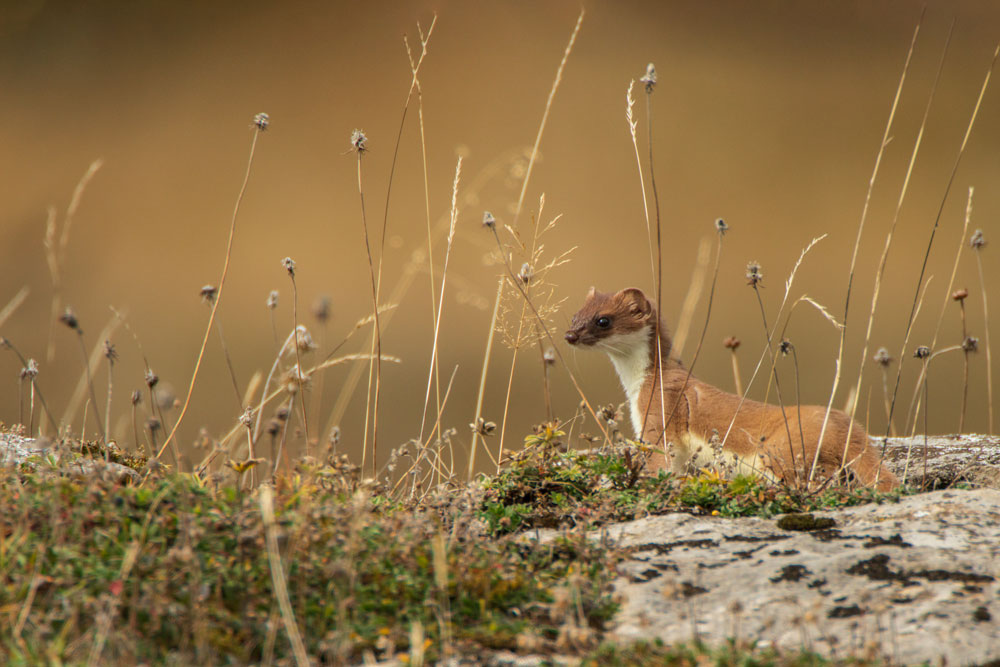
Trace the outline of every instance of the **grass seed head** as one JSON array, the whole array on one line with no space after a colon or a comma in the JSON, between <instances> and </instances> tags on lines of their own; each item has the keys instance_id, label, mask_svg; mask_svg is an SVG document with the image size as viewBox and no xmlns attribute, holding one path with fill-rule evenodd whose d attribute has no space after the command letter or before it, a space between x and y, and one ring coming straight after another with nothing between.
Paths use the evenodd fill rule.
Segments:
<instances>
[{"instance_id":1,"label":"grass seed head","mask_svg":"<svg viewBox=\"0 0 1000 667\"><path fill-rule=\"evenodd\" d=\"M953 300L961 302L967 297L969 293L967 289L964 288L957 290L950 295Z\"/></svg>"},{"instance_id":2,"label":"grass seed head","mask_svg":"<svg viewBox=\"0 0 1000 667\"><path fill-rule=\"evenodd\" d=\"M914 353L914 357L922 360L928 358L931 352L930 348L927 346L918 346Z\"/></svg>"},{"instance_id":3,"label":"grass seed head","mask_svg":"<svg viewBox=\"0 0 1000 667\"><path fill-rule=\"evenodd\" d=\"M640 78L640 82L644 84L647 93L651 93L657 82L657 76L654 64L650 62L647 65L645 75Z\"/></svg>"},{"instance_id":4,"label":"grass seed head","mask_svg":"<svg viewBox=\"0 0 1000 667\"><path fill-rule=\"evenodd\" d=\"M484 211L482 222L483 226L487 228L494 229L496 222L496 220L493 214L489 211Z\"/></svg>"},{"instance_id":5,"label":"grass seed head","mask_svg":"<svg viewBox=\"0 0 1000 667\"><path fill-rule=\"evenodd\" d=\"M880 347L873 356L873 360L879 365L886 368L892 363L893 359L888 351L886 347Z\"/></svg>"},{"instance_id":6,"label":"grass seed head","mask_svg":"<svg viewBox=\"0 0 1000 667\"><path fill-rule=\"evenodd\" d=\"M530 263L526 262L522 264L522 265L518 275L519 280L525 285L529 284L533 276L533 271Z\"/></svg>"},{"instance_id":7,"label":"grass seed head","mask_svg":"<svg viewBox=\"0 0 1000 667\"><path fill-rule=\"evenodd\" d=\"M971 248L978 250L984 247L987 243L984 237L983 230L981 229L976 229L970 239L969 243Z\"/></svg>"},{"instance_id":8,"label":"grass seed head","mask_svg":"<svg viewBox=\"0 0 1000 667\"><path fill-rule=\"evenodd\" d=\"M329 295L324 294L317 297L312 306L312 312L314 316L321 324L325 324L329 320L332 301Z\"/></svg>"},{"instance_id":9,"label":"grass seed head","mask_svg":"<svg viewBox=\"0 0 1000 667\"><path fill-rule=\"evenodd\" d=\"M108 359L109 363L113 363L119 359L119 356L114 346L110 340L105 340L103 346L103 352L104 356Z\"/></svg>"},{"instance_id":10,"label":"grass seed head","mask_svg":"<svg viewBox=\"0 0 1000 667\"><path fill-rule=\"evenodd\" d=\"M137 389L132 392L130 399L131 405L135 406L141 403L142 395L141 391Z\"/></svg>"},{"instance_id":11,"label":"grass seed head","mask_svg":"<svg viewBox=\"0 0 1000 667\"><path fill-rule=\"evenodd\" d=\"M723 342L724 347L733 351L734 352L738 349L741 343L740 339L739 339L734 336L730 336L725 338Z\"/></svg>"},{"instance_id":12,"label":"grass seed head","mask_svg":"<svg viewBox=\"0 0 1000 667\"><path fill-rule=\"evenodd\" d=\"M546 365L554 365L556 362L556 350L550 346L546 348L546 349L543 355L543 359Z\"/></svg>"},{"instance_id":13,"label":"grass seed head","mask_svg":"<svg viewBox=\"0 0 1000 667\"><path fill-rule=\"evenodd\" d=\"M966 352L978 352L978 348L979 338L972 336L967 336L962 343L962 349Z\"/></svg>"},{"instance_id":14,"label":"grass seed head","mask_svg":"<svg viewBox=\"0 0 1000 667\"><path fill-rule=\"evenodd\" d=\"M157 384L159 380L158 376L150 369L147 369L144 375L145 382L150 389L154 388Z\"/></svg>"},{"instance_id":15,"label":"grass seed head","mask_svg":"<svg viewBox=\"0 0 1000 667\"><path fill-rule=\"evenodd\" d=\"M20 373L20 377L22 380L27 379L33 379L39 374L39 368L36 360L32 358L29 358L26 366L21 369Z\"/></svg>"},{"instance_id":16,"label":"grass seed head","mask_svg":"<svg viewBox=\"0 0 1000 667\"><path fill-rule=\"evenodd\" d=\"M779 350L782 356L786 356L791 353L794 347L790 340L786 338L781 341L779 345Z\"/></svg>"},{"instance_id":17,"label":"grass seed head","mask_svg":"<svg viewBox=\"0 0 1000 667\"><path fill-rule=\"evenodd\" d=\"M724 235L729 229L728 224L721 218L717 218L715 221L715 228L720 235Z\"/></svg>"},{"instance_id":18,"label":"grass seed head","mask_svg":"<svg viewBox=\"0 0 1000 667\"><path fill-rule=\"evenodd\" d=\"M260 131L265 131L268 129L270 124L269 115L266 113L261 112L256 114L253 119L253 126L257 128Z\"/></svg>"},{"instance_id":19,"label":"grass seed head","mask_svg":"<svg viewBox=\"0 0 1000 667\"><path fill-rule=\"evenodd\" d=\"M285 257L282 261L282 265L290 276L294 278L295 274L295 261L289 257Z\"/></svg>"},{"instance_id":20,"label":"grass seed head","mask_svg":"<svg viewBox=\"0 0 1000 667\"><path fill-rule=\"evenodd\" d=\"M367 149L367 137L362 129L354 129L350 137L350 143L353 149L360 154L363 154Z\"/></svg>"},{"instance_id":21,"label":"grass seed head","mask_svg":"<svg viewBox=\"0 0 1000 667\"><path fill-rule=\"evenodd\" d=\"M761 265L756 261L750 261L747 265L746 274L747 284L755 288L762 282L763 276Z\"/></svg>"},{"instance_id":22,"label":"grass seed head","mask_svg":"<svg viewBox=\"0 0 1000 667\"><path fill-rule=\"evenodd\" d=\"M205 285L199 290L199 294L203 302L210 305L214 303L218 291L216 287L212 285Z\"/></svg>"},{"instance_id":23,"label":"grass seed head","mask_svg":"<svg viewBox=\"0 0 1000 667\"><path fill-rule=\"evenodd\" d=\"M266 304L269 309L274 310L278 304L279 294L278 290L271 290L267 299Z\"/></svg>"},{"instance_id":24,"label":"grass seed head","mask_svg":"<svg viewBox=\"0 0 1000 667\"><path fill-rule=\"evenodd\" d=\"M59 321L71 329L82 333L79 327L79 323L75 313L71 307L67 306L62 314L59 318Z\"/></svg>"}]
</instances>

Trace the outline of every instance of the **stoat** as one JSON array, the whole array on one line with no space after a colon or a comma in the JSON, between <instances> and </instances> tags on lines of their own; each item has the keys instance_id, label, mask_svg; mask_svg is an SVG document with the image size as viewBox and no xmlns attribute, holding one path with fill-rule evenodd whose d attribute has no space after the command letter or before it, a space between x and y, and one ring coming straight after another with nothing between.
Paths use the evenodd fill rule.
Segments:
<instances>
[{"instance_id":1,"label":"stoat","mask_svg":"<svg viewBox=\"0 0 1000 667\"><path fill-rule=\"evenodd\" d=\"M630 288L614 293L600 293L592 287L564 337L570 345L603 349L610 357L625 390L635 436L657 449L646 464L649 470L669 469L681 474L691 466L721 461L742 473L753 472L764 477L792 482L807 479L812 464L827 408L822 406L789 405L783 408L746 399L740 407L740 398L694 378L680 362L670 356L672 341L664 325L659 323L659 346L656 340L658 316L653 305L639 289ZM879 454L870 446L864 429L843 412L832 409L820 449L814 479L822 480L839 472L845 459L848 471L861 483L885 491L899 485L895 476L880 464Z\"/></svg>"}]
</instances>

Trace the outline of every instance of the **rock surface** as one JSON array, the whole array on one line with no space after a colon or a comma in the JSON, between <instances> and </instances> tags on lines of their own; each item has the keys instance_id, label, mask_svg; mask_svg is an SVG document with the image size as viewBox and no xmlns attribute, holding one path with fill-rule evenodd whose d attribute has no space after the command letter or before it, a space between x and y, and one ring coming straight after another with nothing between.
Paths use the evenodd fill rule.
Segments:
<instances>
[{"instance_id":1,"label":"rock surface","mask_svg":"<svg viewBox=\"0 0 1000 667\"><path fill-rule=\"evenodd\" d=\"M1000 488L1000 437L984 435L967 434L963 435L919 436L904 438L889 438L886 447L885 458L886 464L901 480L905 477L908 483L926 488L944 488L959 482L966 482L983 487ZM882 440L873 437L872 446L882 449ZM925 476L925 445L927 451Z\"/></svg>"},{"instance_id":2,"label":"rock surface","mask_svg":"<svg viewBox=\"0 0 1000 667\"><path fill-rule=\"evenodd\" d=\"M0 467L11 467L21 465L35 466L32 460L38 457L52 457L58 470L66 474L85 477L94 476L108 476L115 481L122 482L130 481L134 483L141 481L141 476L134 470L121 464L80 456L55 442L24 437L8 432L1 432L0 437Z\"/></svg>"},{"instance_id":3,"label":"rock surface","mask_svg":"<svg viewBox=\"0 0 1000 667\"><path fill-rule=\"evenodd\" d=\"M980 664L1000 657L1000 490L981 489L937 491L903 498L900 502L813 513L816 519L832 518L834 526L812 531L783 530L775 519L730 519L684 514L665 515L609 526L594 532L594 538L610 540L628 553L614 587L623 605L607 638L622 642L659 638L668 643L699 638L713 644L734 637L789 649L809 648L829 657L883 657L895 663ZM540 539L549 539L555 532L541 531Z\"/></svg>"}]
</instances>

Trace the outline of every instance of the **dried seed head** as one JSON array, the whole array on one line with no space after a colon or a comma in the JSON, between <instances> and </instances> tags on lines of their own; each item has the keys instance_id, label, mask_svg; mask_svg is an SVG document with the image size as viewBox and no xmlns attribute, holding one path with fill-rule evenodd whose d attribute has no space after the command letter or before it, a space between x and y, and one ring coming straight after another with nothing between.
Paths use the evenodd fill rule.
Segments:
<instances>
[{"instance_id":1,"label":"dried seed head","mask_svg":"<svg viewBox=\"0 0 1000 667\"><path fill-rule=\"evenodd\" d=\"M352 133L350 139L350 143L354 150L359 153L364 153L367 149L367 138L363 130L355 129Z\"/></svg>"},{"instance_id":2,"label":"dried seed head","mask_svg":"<svg viewBox=\"0 0 1000 667\"><path fill-rule=\"evenodd\" d=\"M755 288L756 288L758 284L762 282L763 276L761 265L757 261L752 261L747 264L746 274L747 284Z\"/></svg>"},{"instance_id":3,"label":"dried seed head","mask_svg":"<svg viewBox=\"0 0 1000 667\"><path fill-rule=\"evenodd\" d=\"M296 344L300 352L307 353L314 350L318 347L314 342L310 334L305 326L300 324L296 329Z\"/></svg>"},{"instance_id":4,"label":"dried seed head","mask_svg":"<svg viewBox=\"0 0 1000 667\"><path fill-rule=\"evenodd\" d=\"M27 360L27 365L20 370L20 377L22 380L27 379L33 379L39 374L39 368L36 360L32 358Z\"/></svg>"},{"instance_id":5,"label":"dried seed head","mask_svg":"<svg viewBox=\"0 0 1000 667\"><path fill-rule=\"evenodd\" d=\"M159 380L158 376L150 369L147 369L144 376L145 382L150 389L154 388L157 384Z\"/></svg>"},{"instance_id":6,"label":"dried seed head","mask_svg":"<svg viewBox=\"0 0 1000 667\"><path fill-rule=\"evenodd\" d=\"M146 427L150 432L154 434L161 429L161 421L156 417L150 417L146 423Z\"/></svg>"},{"instance_id":7,"label":"dried seed head","mask_svg":"<svg viewBox=\"0 0 1000 667\"><path fill-rule=\"evenodd\" d=\"M214 303L217 293L217 288L212 285L205 285L198 291L203 302L210 304Z\"/></svg>"},{"instance_id":8,"label":"dried seed head","mask_svg":"<svg viewBox=\"0 0 1000 667\"><path fill-rule=\"evenodd\" d=\"M256 114L253 119L253 126L257 128L260 131L264 131L268 129L270 122L268 114L262 112Z\"/></svg>"},{"instance_id":9,"label":"dried seed head","mask_svg":"<svg viewBox=\"0 0 1000 667\"><path fill-rule=\"evenodd\" d=\"M268 421L266 428L266 431L270 436L275 437L281 430L281 422L278 420L273 418Z\"/></svg>"},{"instance_id":10,"label":"dried seed head","mask_svg":"<svg viewBox=\"0 0 1000 667\"><path fill-rule=\"evenodd\" d=\"M492 435L496 429L496 424L491 421L486 421L481 417L474 423L470 423L469 425L471 429L482 437L486 437Z\"/></svg>"},{"instance_id":11,"label":"dried seed head","mask_svg":"<svg viewBox=\"0 0 1000 667\"><path fill-rule=\"evenodd\" d=\"M272 310L276 308L278 304L279 294L278 290L272 290L269 294L266 303L268 308Z\"/></svg>"},{"instance_id":12,"label":"dried seed head","mask_svg":"<svg viewBox=\"0 0 1000 667\"><path fill-rule=\"evenodd\" d=\"M290 276L294 278L295 272L295 261L289 257L285 257L282 261L282 265Z\"/></svg>"},{"instance_id":13,"label":"dried seed head","mask_svg":"<svg viewBox=\"0 0 1000 667\"><path fill-rule=\"evenodd\" d=\"M971 336L967 336L962 343L962 349L966 352L978 352L978 348L979 338Z\"/></svg>"},{"instance_id":14,"label":"dried seed head","mask_svg":"<svg viewBox=\"0 0 1000 667\"><path fill-rule=\"evenodd\" d=\"M728 336L723 342L724 347L731 350L735 352L742 342L737 338L733 336Z\"/></svg>"},{"instance_id":15,"label":"dried seed head","mask_svg":"<svg viewBox=\"0 0 1000 667\"><path fill-rule=\"evenodd\" d=\"M71 329L75 330L82 333L80 330L78 321L74 311L68 305L58 320Z\"/></svg>"},{"instance_id":16,"label":"dried seed head","mask_svg":"<svg viewBox=\"0 0 1000 667\"><path fill-rule=\"evenodd\" d=\"M275 417L281 421L287 421L289 414L289 409L285 406L281 406L275 413Z\"/></svg>"},{"instance_id":17,"label":"dried seed head","mask_svg":"<svg viewBox=\"0 0 1000 667\"><path fill-rule=\"evenodd\" d=\"M329 319L332 300L329 295L324 294L317 297L313 304L312 309L313 315L321 324L325 324Z\"/></svg>"},{"instance_id":18,"label":"dried seed head","mask_svg":"<svg viewBox=\"0 0 1000 667\"><path fill-rule=\"evenodd\" d=\"M640 82L644 84L647 93L651 93L657 82L657 74L653 63L648 63L645 75L640 78Z\"/></svg>"},{"instance_id":19,"label":"dried seed head","mask_svg":"<svg viewBox=\"0 0 1000 667\"><path fill-rule=\"evenodd\" d=\"M248 406L240 416L239 419L240 422L244 427L249 428L253 423L253 409Z\"/></svg>"},{"instance_id":20,"label":"dried seed head","mask_svg":"<svg viewBox=\"0 0 1000 667\"><path fill-rule=\"evenodd\" d=\"M333 426L328 437L330 444L335 446L339 444L341 439L341 430L339 426Z\"/></svg>"},{"instance_id":21,"label":"dried seed head","mask_svg":"<svg viewBox=\"0 0 1000 667\"><path fill-rule=\"evenodd\" d=\"M721 218L717 218L714 223L717 231L720 235L724 235L729 229L728 224Z\"/></svg>"},{"instance_id":22,"label":"dried seed head","mask_svg":"<svg viewBox=\"0 0 1000 667\"><path fill-rule=\"evenodd\" d=\"M108 359L109 363L113 363L119 359L119 355L116 351L115 347L110 340L105 340L103 346L103 352L104 356Z\"/></svg>"},{"instance_id":23,"label":"dried seed head","mask_svg":"<svg viewBox=\"0 0 1000 667\"><path fill-rule=\"evenodd\" d=\"M880 347L873 356L873 360L879 365L886 368L892 363L893 359L886 347Z\"/></svg>"},{"instance_id":24,"label":"dried seed head","mask_svg":"<svg viewBox=\"0 0 1000 667\"><path fill-rule=\"evenodd\" d=\"M920 359L925 359L929 357L931 352L930 348L927 346L920 346L916 348L914 353L914 357Z\"/></svg>"},{"instance_id":25,"label":"dried seed head","mask_svg":"<svg viewBox=\"0 0 1000 667\"><path fill-rule=\"evenodd\" d=\"M554 365L556 362L556 353L554 348L550 346L545 351L543 355L543 359L546 365Z\"/></svg>"},{"instance_id":26,"label":"dried seed head","mask_svg":"<svg viewBox=\"0 0 1000 667\"><path fill-rule=\"evenodd\" d=\"M484 211L482 223L484 227L492 229L495 227L496 221L494 215L489 211Z\"/></svg>"},{"instance_id":27,"label":"dried seed head","mask_svg":"<svg viewBox=\"0 0 1000 667\"><path fill-rule=\"evenodd\" d=\"M794 347L790 340L784 338L779 345L779 350L782 355L786 356L794 350Z\"/></svg>"},{"instance_id":28,"label":"dried seed head","mask_svg":"<svg viewBox=\"0 0 1000 667\"><path fill-rule=\"evenodd\" d=\"M528 285L531 280L533 276L533 271L531 265L527 262L523 263L518 275L519 280L525 285Z\"/></svg>"},{"instance_id":29,"label":"dried seed head","mask_svg":"<svg viewBox=\"0 0 1000 667\"><path fill-rule=\"evenodd\" d=\"M130 398L132 407L141 403L142 395L141 391L137 389L133 391Z\"/></svg>"},{"instance_id":30,"label":"dried seed head","mask_svg":"<svg viewBox=\"0 0 1000 667\"><path fill-rule=\"evenodd\" d=\"M984 247L987 243L984 237L983 230L981 229L977 229L970 238L969 244L972 249L978 250Z\"/></svg>"},{"instance_id":31,"label":"dried seed head","mask_svg":"<svg viewBox=\"0 0 1000 667\"><path fill-rule=\"evenodd\" d=\"M951 294L951 298L956 301L960 302L967 298L969 293L965 287L961 289L957 290Z\"/></svg>"}]
</instances>

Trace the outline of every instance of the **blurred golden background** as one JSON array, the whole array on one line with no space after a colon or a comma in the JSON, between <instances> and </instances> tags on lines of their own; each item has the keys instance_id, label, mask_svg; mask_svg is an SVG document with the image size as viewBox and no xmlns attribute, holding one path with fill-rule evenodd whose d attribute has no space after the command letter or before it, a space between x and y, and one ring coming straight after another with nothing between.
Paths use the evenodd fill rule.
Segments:
<instances>
[{"instance_id":1,"label":"blurred golden background","mask_svg":"<svg viewBox=\"0 0 1000 667\"><path fill-rule=\"evenodd\" d=\"M292 330L291 286L281 258L295 259L300 318L321 345L315 363L370 310L370 290L350 133L362 127L370 140L363 173L369 228L378 241L395 141L411 77L403 36L419 51L418 29L437 19L420 74L437 279L441 274L456 155L463 155L458 219L441 319L441 384L458 368L442 423L457 428L456 448L467 447L498 276L493 237L480 226L484 208L511 224L530 148L581 4L565 2L144 2L37 0L0 6L1 178L0 306L26 285L31 293L0 331L40 365L39 384L57 416L63 414L83 364L71 331L50 325L52 282L43 245L50 205L61 225L75 186L95 158L104 161L84 192L71 229L63 273L63 302L74 307L90 347L117 308L130 326L115 330L113 432L127 446L133 442L129 394L143 386L143 352L162 383L184 398L209 313L198 290L219 280L232 210L245 171L254 113L268 112L272 127L261 136L238 222L229 277L219 315L241 391L255 371L269 369L276 349L266 298L273 288L281 292L275 318L280 337ZM663 314L675 326L703 238L714 244L713 221L722 216L732 228L724 242L714 308L696 374L728 390L734 386L724 337L738 336L744 381L764 347L763 324L743 271L749 259L764 266L764 304L772 326L790 269L811 238L828 234L803 261L789 299L808 294L842 319L849 264L866 191L921 2L716 1L712 2L585 2L586 15L553 103L518 225L526 235L544 192L543 222L563 216L544 241L547 258L576 246L570 261L547 275L562 308L553 318L558 339L588 288L652 287L640 182L625 116L625 91L652 60L660 77L652 100L655 171L665 240ZM873 196L852 295L844 373L834 405L842 406L857 376L876 269L952 19L956 23L889 259L871 343L898 356L928 238L1000 31L1000 4L984 2L935 2L927 9ZM940 221L926 274L933 277L905 354L897 422L902 428L919 367L911 352L933 338L962 231L968 186L976 187L971 224L993 242L981 254L988 286L999 276L995 222L1000 204L1000 92L989 88ZM402 360L384 365L380 456L418 434L433 334L427 266L421 264L384 332L383 351ZM415 96L406 117L389 206L383 286L389 296L413 260L425 257L426 227L420 132ZM838 334L814 309L799 307L786 331L797 350L803 402L826 402L835 370ZM180 442L188 447L203 426L217 436L236 423L239 411L217 334L213 332ZM968 329L981 343L971 360L967 431L987 431L985 326L975 258L965 243L954 287L968 287ZM515 374L506 446L516 445L545 414L539 353L522 349ZM929 431L953 432L959 427L963 354L953 351L931 364ZM624 400L605 355L576 353L561 349L594 405ZM483 417L500 422L512 355L497 337L488 380ZM885 427L880 373L867 359L857 417L877 434ZM340 421L341 449L360 461L367 371ZM20 361L8 351L0 362L0 420L17 422ZM351 366L327 370L319 398L309 397L314 434L327 419ZM562 367L551 371L555 413L570 418L579 400ZM948 302L936 349L962 342L958 306ZM647 178L645 93L636 87L639 146ZM689 362L705 317L705 287L683 357ZM310 313L315 298L330 295L332 317L324 329ZM792 366L780 361L786 400L794 400ZM105 363L94 377L102 415L106 388ZM350 340L343 352L368 351L367 331ZM45 355L51 328L56 356ZM750 395L764 396L760 379Z\"/></svg>"}]
</instances>

